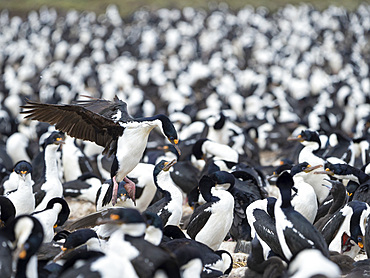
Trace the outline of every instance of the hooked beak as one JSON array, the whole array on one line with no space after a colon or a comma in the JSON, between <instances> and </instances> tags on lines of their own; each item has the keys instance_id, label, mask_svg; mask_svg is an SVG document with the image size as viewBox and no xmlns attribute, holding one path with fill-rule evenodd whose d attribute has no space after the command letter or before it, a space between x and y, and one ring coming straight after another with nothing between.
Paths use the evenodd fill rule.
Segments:
<instances>
[{"instance_id":1,"label":"hooked beak","mask_svg":"<svg viewBox=\"0 0 370 278\"><path fill-rule=\"evenodd\" d=\"M23 180L25 180L26 179L27 171L21 171L20 173Z\"/></svg>"},{"instance_id":2,"label":"hooked beak","mask_svg":"<svg viewBox=\"0 0 370 278\"><path fill-rule=\"evenodd\" d=\"M328 188L330 191L332 188L332 186L327 184L324 184L323 182L322 186L324 186ZM327 179L324 179L324 180L329 182L330 184L331 182L331 180Z\"/></svg>"},{"instance_id":3,"label":"hooked beak","mask_svg":"<svg viewBox=\"0 0 370 278\"><path fill-rule=\"evenodd\" d=\"M110 214L109 218L101 218L97 219L96 223L97 225L108 224L122 224L126 223L124 221L120 219L119 215L113 213L111 214Z\"/></svg>"},{"instance_id":4,"label":"hooked beak","mask_svg":"<svg viewBox=\"0 0 370 278\"><path fill-rule=\"evenodd\" d=\"M18 261L16 260L22 259L22 260L26 258L27 255L28 243L25 243L15 249L17 250L14 250L13 255L13 260Z\"/></svg>"},{"instance_id":5,"label":"hooked beak","mask_svg":"<svg viewBox=\"0 0 370 278\"><path fill-rule=\"evenodd\" d=\"M267 176L267 180L270 181L275 178L278 177L277 173L275 172L273 172L273 174L269 176Z\"/></svg>"},{"instance_id":6,"label":"hooked beak","mask_svg":"<svg viewBox=\"0 0 370 278\"><path fill-rule=\"evenodd\" d=\"M59 145L65 144L65 142L62 137L59 137L55 139L57 140L53 143Z\"/></svg>"},{"instance_id":7,"label":"hooked beak","mask_svg":"<svg viewBox=\"0 0 370 278\"><path fill-rule=\"evenodd\" d=\"M175 159L174 159L170 162L165 162L165 165L162 170L164 171L168 171L175 163L176 165L177 160Z\"/></svg>"},{"instance_id":8,"label":"hooked beak","mask_svg":"<svg viewBox=\"0 0 370 278\"><path fill-rule=\"evenodd\" d=\"M326 168L325 171L318 171L313 174L327 174L331 176L335 175L333 174L335 173L328 168Z\"/></svg>"},{"instance_id":9,"label":"hooked beak","mask_svg":"<svg viewBox=\"0 0 370 278\"><path fill-rule=\"evenodd\" d=\"M318 165L314 166L308 165L304 170L304 172L308 173L316 169L323 167L323 165Z\"/></svg>"},{"instance_id":10,"label":"hooked beak","mask_svg":"<svg viewBox=\"0 0 370 278\"><path fill-rule=\"evenodd\" d=\"M178 146L177 143L178 145L179 140L177 139L172 139L174 140L169 140L173 145L178 153L179 157L181 155L181 151Z\"/></svg>"},{"instance_id":11,"label":"hooked beak","mask_svg":"<svg viewBox=\"0 0 370 278\"><path fill-rule=\"evenodd\" d=\"M53 261L54 263L61 259L67 254L74 250L75 249L69 249L63 246L59 247L61 248L61 252L57 255L54 257Z\"/></svg>"},{"instance_id":12,"label":"hooked beak","mask_svg":"<svg viewBox=\"0 0 370 278\"><path fill-rule=\"evenodd\" d=\"M303 142L304 140L301 135L296 136L298 137L293 137L291 136L286 139L289 141L296 141Z\"/></svg>"},{"instance_id":13,"label":"hooked beak","mask_svg":"<svg viewBox=\"0 0 370 278\"><path fill-rule=\"evenodd\" d=\"M358 242L358 245L362 250L364 246L362 242Z\"/></svg>"}]
</instances>

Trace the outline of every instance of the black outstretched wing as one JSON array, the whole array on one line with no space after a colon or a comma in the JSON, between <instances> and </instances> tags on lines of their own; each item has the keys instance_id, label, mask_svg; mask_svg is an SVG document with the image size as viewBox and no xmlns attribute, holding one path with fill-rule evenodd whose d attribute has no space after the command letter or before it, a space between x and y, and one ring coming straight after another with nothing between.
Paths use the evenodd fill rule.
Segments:
<instances>
[{"instance_id":1,"label":"black outstretched wing","mask_svg":"<svg viewBox=\"0 0 370 278\"><path fill-rule=\"evenodd\" d=\"M125 109L119 107L120 103L115 103L104 100L95 100L85 101L80 104L72 104L68 105L64 104L45 104L33 101L27 101L27 104L20 107L24 109L21 113L28 114L25 118L46 122L52 125L55 125L55 128L71 136L79 139L91 141L105 148L104 153L108 152L111 146L123 132L124 128L121 126L110 117L118 113L118 109L121 111Z\"/></svg>"},{"instance_id":2,"label":"black outstretched wing","mask_svg":"<svg viewBox=\"0 0 370 278\"><path fill-rule=\"evenodd\" d=\"M103 99L99 99L87 96L83 96L91 100L80 100L75 102L75 104L84 108L92 112L114 121L120 120L122 122L126 122L134 120L129 114L127 108L127 104L116 96L115 95L114 101L105 100ZM119 110L119 118L116 117Z\"/></svg>"}]
</instances>

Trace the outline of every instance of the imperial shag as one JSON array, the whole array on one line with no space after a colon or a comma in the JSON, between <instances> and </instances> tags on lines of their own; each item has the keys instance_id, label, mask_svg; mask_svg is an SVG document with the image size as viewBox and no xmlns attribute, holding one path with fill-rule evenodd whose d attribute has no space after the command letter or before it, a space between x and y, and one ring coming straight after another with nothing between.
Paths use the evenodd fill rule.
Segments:
<instances>
[{"instance_id":1,"label":"imperial shag","mask_svg":"<svg viewBox=\"0 0 370 278\"><path fill-rule=\"evenodd\" d=\"M121 100L116 96L113 101L93 98L89 97L90 100L82 101L72 104L45 104L33 101L27 101L27 105L21 106L24 110L20 113L27 114L26 118L46 122L53 125L59 130L64 132L73 137L94 142L98 145L104 147L103 154L114 155L114 161L111 168L111 177L114 183L114 187L112 195L112 203L115 204L117 197L118 182L126 180L126 189L130 197L134 200L135 192L135 184L126 177L129 172L134 169L142 157L147 144L148 138L150 133L155 127L159 127L168 140L176 146L178 142L177 133L173 125L167 116L161 114L150 117L133 119L128 113L127 108L127 104Z\"/></svg>"}]
</instances>

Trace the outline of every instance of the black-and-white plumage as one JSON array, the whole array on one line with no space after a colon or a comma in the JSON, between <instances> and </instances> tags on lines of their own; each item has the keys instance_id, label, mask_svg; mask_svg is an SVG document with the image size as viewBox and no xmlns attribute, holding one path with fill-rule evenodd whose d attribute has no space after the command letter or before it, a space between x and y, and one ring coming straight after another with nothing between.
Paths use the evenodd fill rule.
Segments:
<instances>
[{"instance_id":1,"label":"black-and-white plumage","mask_svg":"<svg viewBox=\"0 0 370 278\"><path fill-rule=\"evenodd\" d=\"M2 277L38 277L37 262L36 253L42 243L44 234L40 222L35 218L29 215L20 215L10 222L8 226L0 230L0 236L2 243L0 249L2 255L0 268ZM9 275L9 266L11 270L11 275ZM10 265L5 265L6 262Z\"/></svg>"},{"instance_id":2,"label":"black-and-white plumage","mask_svg":"<svg viewBox=\"0 0 370 278\"><path fill-rule=\"evenodd\" d=\"M71 180L71 181L63 183L63 197L71 197L78 200L88 201L92 203L95 203L98 190L101 188L102 184L101 180L93 173L85 173L80 176L75 180Z\"/></svg>"},{"instance_id":3,"label":"black-and-white plumage","mask_svg":"<svg viewBox=\"0 0 370 278\"><path fill-rule=\"evenodd\" d=\"M225 250L217 250L215 251L206 245L198 241L192 239L186 238L185 234L181 231L178 226L167 225L169 226L164 227L163 233L165 237L169 238L169 240L163 241L160 246L171 251L179 258L179 256L183 256L189 246L190 247L199 251L199 258L201 259L203 271L202 273L202 277L215 277L216 275L220 275L229 274L232 268L233 263L233 259L230 253Z\"/></svg>"},{"instance_id":4,"label":"black-and-white plumage","mask_svg":"<svg viewBox=\"0 0 370 278\"><path fill-rule=\"evenodd\" d=\"M35 182L33 186L33 190L35 194L35 211L40 211L44 209L47 205L50 200L55 197L63 197L63 188L61 180L59 176L59 168L57 151L61 144L63 144L64 134L56 131L51 133L49 137L45 140L44 145L44 150L42 156L44 162L39 165L33 163L33 168L38 167L42 167L42 176L37 180Z\"/></svg>"},{"instance_id":5,"label":"black-and-white plumage","mask_svg":"<svg viewBox=\"0 0 370 278\"><path fill-rule=\"evenodd\" d=\"M328 197L318 209L318 214L317 212L316 218L314 222L314 226L319 230L327 221L330 217L345 205L349 200L346 188L343 183L337 180L328 180L331 184L330 194Z\"/></svg>"},{"instance_id":6,"label":"black-and-white plumage","mask_svg":"<svg viewBox=\"0 0 370 278\"><path fill-rule=\"evenodd\" d=\"M329 194L329 188L321 185L326 183L329 187L331 185L325 180L326 176L322 174L313 174L316 172L321 172L324 168L323 169L326 160L317 154L321 147L321 143L318 131L306 130L302 130L300 134L296 137L289 137L288 140L293 140L298 141L305 147L299 152L298 159L298 163L306 162L310 165L316 166L317 165L322 165L317 170L310 172L310 174L305 176L305 182L309 183L314 189L319 203L320 205L326 199Z\"/></svg>"},{"instance_id":7,"label":"black-and-white plumage","mask_svg":"<svg viewBox=\"0 0 370 278\"><path fill-rule=\"evenodd\" d=\"M314 249L304 249L295 256L289 264L287 272L288 276L293 278L304 277L318 277L337 278L342 276L342 272L338 265L330 260L328 257L324 256L320 250Z\"/></svg>"},{"instance_id":8,"label":"black-and-white plumage","mask_svg":"<svg viewBox=\"0 0 370 278\"><path fill-rule=\"evenodd\" d=\"M235 179L233 175L227 172L220 171L214 173L209 176L203 176L199 183L199 189L206 203L196 208L193 213L187 227L187 233L191 238L196 240L205 244L214 250L217 250L229 231L233 220L234 202L234 198L228 190L232 188L235 182Z\"/></svg>"},{"instance_id":9,"label":"black-and-white plumage","mask_svg":"<svg viewBox=\"0 0 370 278\"><path fill-rule=\"evenodd\" d=\"M77 144L76 139L69 137L71 136L65 135L65 143L62 149L62 155L63 173L64 181L67 182L78 179L81 176L86 173L90 173L94 172L92 164L90 160L84 153L81 147Z\"/></svg>"},{"instance_id":10,"label":"black-and-white plumage","mask_svg":"<svg viewBox=\"0 0 370 278\"><path fill-rule=\"evenodd\" d=\"M59 226L63 225L67 220L70 214L70 210L67 202L63 198L55 197L49 201L45 209L34 213L31 215L39 220L43 227L44 233L44 242L49 242L53 240L54 234L54 229Z\"/></svg>"},{"instance_id":11,"label":"black-and-white plumage","mask_svg":"<svg viewBox=\"0 0 370 278\"><path fill-rule=\"evenodd\" d=\"M360 169L349 165L340 163L336 164L327 163L325 171L321 172L327 174L330 176L343 181L347 186L347 191L350 194L351 200L356 200L366 202L366 203L370 201L369 186L370 188L370 175L367 174Z\"/></svg>"},{"instance_id":12,"label":"black-and-white plumage","mask_svg":"<svg viewBox=\"0 0 370 278\"><path fill-rule=\"evenodd\" d=\"M67 105L58 105L44 104L32 101L28 101L27 105L21 107L25 110L21 113L28 114L26 118L47 122L54 125L55 123L57 129L67 133L69 135L84 140L92 141L99 145L104 147L103 153L110 155L114 154L115 158L111 170L111 177L114 183L113 198L113 205L115 204L118 185L118 182L125 180L128 194L134 200L135 186L126 176L139 162L143 155L150 132L156 127L160 128L162 132L173 145L178 143L177 133L173 125L167 116L161 114L151 117L134 119L128 113L127 108L127 104L115 97L113 102L101 99L93 99L79 102L75 104Z\"/></svg>"},{"instance_id":13,"label":"black-and-white plumage","mask_svg":"<svg viewBox=\"0 0 370 278\"><path fill-rule=\"evenodd\" d=\"M182 216L183 193L181 191L176 185L171 178L169 171L172 166L176 163L176 159L170 162L163 160L154 167L153 173L154 181L159 191L163 194L162 198L147 208L145 211L155 213L161 217L164 226L169 225L179 225L181 220Z\"/></svg>"},{"instance_id":14,"label":"black-and-white plumage","mask_svg":"<svg viewBox=\"0 0 370 278\"><path fill-rule=\"evenodd\" d=\"M180 277L179 270L173 255L166 250L147 241L144 238L146 228L146 224L144 219L138 210L131 208L116 208L115 210L111 210L110 213L104 215L104 216L100 223L115 225L117 226L116 231L112 233L107 243L107 249L112 245L119 244L124 244L130 246L130 254L126 250L126 255L132 264L139 278L140 277L153 277L156 270L164 265L170 265L174 267L171 277Z\"/></svg>"},{"instance_id":15,"label":"black-and-white plumage","mask_svg":"<svg viewBox=\"0 0 370 278\"><path fill-rule=\"evenodd\" d=\"M370 208L368 204L358 201L351 201L336 213L332 215L319 231L324 236L330 251L335 251L341 254L345 254L353 258L357 255L360 250L364 247L364 241L366 222L370 212Z\"/></svg>"},{"instance_id":16,"label":"black-and-white plumage","mask_svg":"<svg viewBox=\"0 0 370 278\"><path fill-rule=\"evenodd\" d=\"M130 198L126 199L124 205L126 207L135 207L140 211L144 211L149 205L152 201L155 195L157 188L154 182L153 177L154 164L140 162L127 176L131 180L135 183L135 196L134 200ZM108 171L111 167L113 162L112 159L105 156L100 155L99 164L99 170L101 174ZM107 179L109 179L109 175L103 174L102 176Z\"/></svg>"},{"instance_id":17,"label":"black-and-white plumage","mask_svg":"<svg viewBox=\"0 0 370 278\"><path fill-rule=\"evenodd\" d=\"M16 216L23 214L29 214L33 212L35 208L35 202L33 190L34 181L32 179L32 169L31 165L27 162L21 162L18 166L16 171L13 172L17 174L14 179L17 185L17 189L9 192L5 195L13 204L15 208Z\"/></svg>"},{"instance_id":18,"label":"black-and-white plumage","mask_svg":"<svg viewBox=\"0 0 370 278\"><path fill-rule=\"evenodd\" d=\"M205 164L204 160L211 158L215 160L223 160L234 163L239 163L239 156L238 152L227 145L210 140L206 138L203 138L196 141L193 146L191 159L194 164L198 169L202 170ZM220 170L225 170L224 168Z\"/></svg>"},{"instance_id":19,"label":"black-and-white plumage","mask_svg":"<svg viewBox=\"0 0 370 278\"><path fill-rule=\"evenodd\" d=\"M305 181L305 178L314 170L322 165L314 166L310 166L307 162L303 162L292 167L290 174L292 175L294 183L292 190L293 190L291 203L295 210L302 214L310 223L314 223L318 208L317 196L313 187Z\"/></svg>"},{"instance_id":20,"label":"black-and-white plumage","mask_svg":"<svg viewBox=\"0 0 370 278\"><path fill-rule=\"evenodd\" d=\"M15 208L13 204L8 198L4 196L0 196L0 228L6 226L15 218L16 212Z\"/></svg>"},{"instance_id":21,"label":"black-and-white plumage","mask_svg":"<svg viewBox=\"0 0 370 278\"><path fill-rule=\"evenodd\" d=\"M145 233L144 239L157 246L162 242L163 238L163 222L160 216L155 213L146 211L145 210L142 214L147 225ZM174 226L177 227L179 226Z\"/></svg>"},{"instance_id":22,"label":"black-and-white plumage","mask_svg":"<svg viewBox=\"0 0 370 278\"><path fill-rule=\"evenodd\" d=\"M277 179L276 184L280 191L280 198L277 199L275 206L275 216L276 230L281 247L285 257L289 260L294 256L304 249L317 249L321 251L325 257L329 257L329 253L327 244L324 239L324 238L310 222L306 218L296 211L294 209L291 204L291 191L294 184L292 176L288 172L283 172Z\"/></svg>"},{"instance_id":23,"label":"black-and-white plumage","mask_svg":"<svg viewBox=\"0 0 370 278\"><path fill-rule=\"evenodd\" d=\"M325 173L340 180L346 180L346 181L350 180L359 184L360 185L370 180L370 175L367 174L360 169L347 164L343 164L339 163L334 164L330 163L326 163L325 166Z\"/></svg>"},{"instance_id":24,"label":"black-and-white plumage","mask_svg":"<svg viewBox=\"0 0 370 278\"><path fill-rule=\"evenodd\" d=\"M258 237L257 236L252 239L251 244L251 252L247 259L247 265L248 267L245 273L246 277L280 277L286 272L286 267L285 263L281 257L275 255L265 258L264 253L264 249Z\"/></svg>"},{"instance_id":25,"label":"black-and-white plumage","mask_svg":"<svg viewBox=\"0 0 370 278\"><path fill-rule=\"evenodd\" d=\"M114 186L112 179L109 179L102 183L100 188L97 190L95 204L97 212L113 206L112 198L112 194ZM127 192L124 186L125 186L126 182L125 181L121 181L118 185L117 192L117 196L116 205L120 207L132 206L131 205L130 203L126 203L127 196Z\"/></svg>"},{"instance_id":26,"label":"black-and-white plumage","mask_svg":"<svg viewBox=\"0 0 370 278\"><path fill-rule=\"evenodd\" d=\"M13 171L8 175L7 179L3 180L1 185L3 192L2 190L2 195L6 195L8 193L17 189L18 187L19 179L19 175L25 176L28 173L32 173L32 166L28 161L22 160L16 163L13 168Z\"/></svg>"},{"instance_id":27,"label":"black-and-white plumage","mask_svg":"<svg viewBox=\"0 0 370 278\"><path fill-rule=\"evenodd\" d=\"M135 197L135 202L130 198L125 201L125 206L130 207L134 207L140 211L146 210L151 203L157 191L157 187L154 181L153 173L155 165L151 164L143 163L139 163L128 175L129 179L135 181L136 186Z\"/></svg>"},{"instance_id":28,"label":"black-and-white plumage","mask_svg":"<svg viewBox=\"0 0 370 278\"><path fill-rule=\"evenodd\" d=\"M87 228L81 228L67 235L63 243L59 247L59 251L52 260L56 262L61 260L65 260L67 261L74 258L78 257L86 252L94 251L97 252L102 252L103 250L102 242L99 238L97 234L93 229ZM68 263L67 265L63 264L63 268L62 271L65 271L68 267Z\"/></svg>"},{"instance_id":29,"label":"black-and-white plumage","mask_svg":"<svg viewBox=\"0 0 370 278\"><path fill-rule=\"evenodd\" d=\"M253 168L249 167L244 167L241 169L237 166L237 170L230 173L235 177L235 183L233 187L230 191L234 198L234 216L233 223L231 227L229 232L231 236L234 240L245 240L249 241L252 239L250 227L247 219L246 212L246 208L253 202L260 199L264 198L263 190L260 186L258 179L259 178L257 172Z\"/></svg>"},{"instance_id":30,"label":"black-and-white plumage","mask_svg":"<svg viewBox=\"0 0 370 278\"><path fill-rule=\"evenodd\" d=\"M255 242L257 249L257 245L260 245L261 251L260 249L261 254L256 257L257 258L261 256L263 257L257 261L266 260L272 256L276 255L285 260L286 260L279 241L276 230L275 217L275 208L276 198L272 197L268 197L268 198L255 201L248 206L246 210L247 219L249 224L251 228L251 235L254 241L256 237L259 243Z\"/></svg>"},{"instance_id":31,"label":"black-and-white plumage","mask_svg":"<svg viewBox=\"0 0 370 278\"><path fill-rule=\"evenodd\" d=\"M330 134L328 142L329 141L330 146L326 149L328 150L323 153L324 158L336 157L342 160L348 164L353 166L355 161L355 148L353 140L348 136L343 133L337 132Z\"/></svg>"}]
</instances>

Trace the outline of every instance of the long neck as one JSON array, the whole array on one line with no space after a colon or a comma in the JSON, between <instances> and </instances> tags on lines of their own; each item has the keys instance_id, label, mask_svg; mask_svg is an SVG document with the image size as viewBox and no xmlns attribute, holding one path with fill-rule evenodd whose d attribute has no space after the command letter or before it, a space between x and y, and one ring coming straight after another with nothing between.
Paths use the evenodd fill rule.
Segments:
<instances>
[{"instance_id":1,"label":"long neck","mask_svg":"<svg viewBox=\"0 0 370 278\"><path fill-rule=\"evenodd\" d=\"M281 208L287 208L291 207L291 188L286 187L282 187L281 189L280 187L281 201Z\"/></svg>"},{"instance_id":2,"label":"long neck","mask_svg":"<svg viewBox=\"0 0 370 278\"><path fill-rule=\"evenodd\" d=\"M36 278L38 277L37 266L37 258L36 256L32 256L31 258L23 260L18 260L17 267L17 271L15 277L18 278Z\"/></svg>"},{"instance_id":3,"label":"long neck","mask_svg":"<svg viewBox=\"0 0 370 278\"><path fill-rule=\"evenodd\" d=\"M182 194L178 187L175 185L170 176L170 172L163 172L163 171L158 174L156 179L155 182L156 185L159 189L164 195L165 198L170 199L177 199L182 200Z\"/></svg>"},{"instance_id":4,"label":"long neck","mask_svg":"<svg viewBox=\"0 0 370 278\"><path fill-rule=\"evenodd\" d=\"M299 154L299 163L307 162L312 165L319 165L324 163L324 160L315 154L315 150L317 150L319 145L317 143L313 143L308 145L307 145L303 148Z\"/></svg>"},{"instance_id":5,"label":"long neck","mask_svg":"<svg viewBox=\"0 0 370 278\"><path fill-rule=\"evenodd\" d=\"M338 188L336 194L332 194L333 196L333 202L329 210L328 214L333 214L342 207L345 202L344 202L347 197L346 190L344 186L340 186L342 187Z\"/></svg>"},{"instance_id":6,"label":"long neck","mask_svg":"<svg viewBox=\"0 0 370 278\"><path fill-rule=\"evenodd\" d=\"M357 177L360 184L362 184L366 182L370 179L370 176L368 175L364 172L357 168L353 167L352 170L352 174L356 176Z\"/></svg>"},{"instance_id":7,"label":"long neck","mask_svg":"<svg viewBox=\"0 0 370 278\"><path fill-rule=\"evenodd\" d=\"M211 190L214 185L214 181L207 177L203 177L200 182L199 185L200 192L204 199L208 202L214 202L219 200L220 199L214 196L213 197Z\"/></svg>"},{"instance_id":8,"label":"long neck","mask_svg":"<svg viewBox=\"0 0 370 278\"><path fill-rule=\"evenodd\" d=\"M56 153L58 147L55 145L48 145L45 149L45 172L46 178L53 176L58 176L58 169Z\"/></svg>"}]
</instances>

